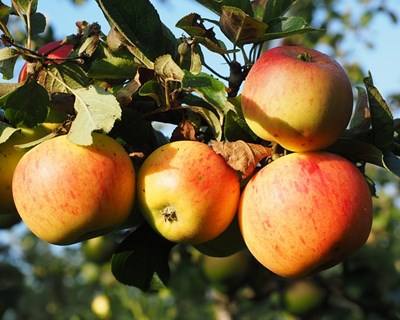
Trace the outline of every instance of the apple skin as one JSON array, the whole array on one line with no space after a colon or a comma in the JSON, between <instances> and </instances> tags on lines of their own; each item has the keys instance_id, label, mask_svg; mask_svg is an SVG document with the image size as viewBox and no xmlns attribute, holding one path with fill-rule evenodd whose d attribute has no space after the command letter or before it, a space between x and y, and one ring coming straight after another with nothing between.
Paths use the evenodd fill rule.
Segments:
<instances>
[{"instance_id":1,"label":"apple skin","mask_svg":"<svg viewBox=\"0 0 400 320\"><path fill-rule=\"evenodd\" d=\"M14 171L19 161L22 157L29 149L27 148L22 149L14 147L15 145L27 143L41 138L50 133L51 129L52 128L42 125L35 128L21 128L20 131L16 132L5 142L0 145L0 214L17 214L12 195L12 179Z\"/></svg>"},{"instance_id":2,"label":"apple skin","mask_svg":"<svg viewBox=\"0 0 400 320\"><path fill-rule=\"evenodd\" d=\"M74 48L74 46L73 45L68 43L62 44L62 41L55 41L48 43L42 47L38 49L38 53L46 56L53 59L63 58L67 58L72 52ZM25 63L21 69L18 79L20 83L25 81L27 77L27 63ZM61 63L64 61L62 60L58 60L60 61L55 61L55 63Z\"/></svg>"},{"instance_id":3,"label":"apple skin","mask_svg":"<svg viewBox=\"0 0 400 320\"><path fill-rule=\"evenodd\" d=\"M328 268L338 263L365 243L371 230L372 216L372 200L368 185L359 170L349 161L337 155L323 152L312 152L308 153L293 153L277 159L259 171L247 184L242 194L239 210L239 223L245 243L255 258L269 270L283 277L299 277Z\"/></svg>"},{"instance_id":4,"label":"apple skin","mask_svg":"<svg viewBox=\"0 0 400 320\"><path fill-rule=\"evenodd\" d=\"M13 194L16 207L22 219L27 226L37 237L50 243L62 245L74 243L106 233L121 225L128 218L133 205L135 189L135 173L130 158L120 144L110 137L103 134L93 133L93 145L86 147L73 144L65 135L48 140L40 144L29 151L22 157L15 170L12 185Z\"/></svg>"},{"instance_id":5,"label":"apple skin","mask_svg":"<svg viewBox=\"0 0 400 320\"><path fill-rule=\"evenodd\" d=\"M238 205L240 194L239 180L235 171L227 165L224 159L205 144L195 141L177 141L162 146L153 152L144 162L138 173L138 198L140 207L145 218L152 227L164 237L170 241L194 244L205 242L216 237L226 229L234 218Z\"/></svg>"},{"instance_id":6,"label":"apple skin","mask_svg":"<svg viewBox=\"0 0 400 320\"><path fill-rule=\"evenodd\" d=\"M296 152L314 151L323 149L335 142L345 129L352 115L353 97L351 83L344 69L334 60L328 56L315 50L296 46L281 46L266 51L252 67L246 79L242 95L242 106L244 118L253 132L262 139L277 142L287 149ZM310 61L304 61L298 57L302 56L310 59Z\"/></svg>"}]
</instances>

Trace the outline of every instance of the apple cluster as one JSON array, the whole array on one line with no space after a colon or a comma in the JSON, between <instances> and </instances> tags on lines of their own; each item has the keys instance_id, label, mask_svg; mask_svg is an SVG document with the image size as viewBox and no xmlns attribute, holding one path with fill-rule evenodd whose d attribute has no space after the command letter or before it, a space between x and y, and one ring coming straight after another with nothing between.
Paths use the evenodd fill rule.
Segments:
<instances>
[{"instance_id":1,"label":"apple cluster","mask_svg":"<svg viewBox=\"0 0 400 320\"><path fill-rule=\"evenodd\" d=\"M0 213L18 214L30 230L40 238L51 243L63 245L77 242L104 234L124 224L132 212L135 196L143 215L151 227L161 235L172 242L191 244L203 253L213 256L227 256L239 251L246 246L254 257L269 270L283 277L298 277L333 266L363 245L368 238L372 221L372 203L370 191L363 175L353 163L342 157L325 151L344 132L352 113L353 98L351 84L344 70L335 60L315 50L294 46L283 46L266 51L251 69L246 79L242 97L243 115L249 126L259 138L282 145L289 153L258 170L241 190L241 181L236 171L208 145L197 141L176 141L161 146L148 156L140 168L137 177L129 156L118 142L107 135L94 133L92 146L79 146L71 143L65 135L49 139L30 149L15 149L14 145L34 140L47 134L51 129L43 125L33 130L23 129L13 135L9 141L0 145L0 157L8 158L0 168ZM61 57L67 57L71 48L66 48ZM23 77L27 76L24 68Z\"/></svg>"},{"instance_id":2,"label":"apple cluster","mask_svg":"<svg viewBox=\"0 0 400 320\"><path fill-rule=\"evenodd\" d=\"M219 256L231 254L243 248L241 238L254 257L267 268L280 276L297 277L328 268L338 263L365 243L370 232L372 220L372 200L370 191L362 173L351 161L323 150L336 141L346 128L352 113L353 97L351 84L344 69L332 58L315 50L294 46L281 46L265 52L248 73L242 95L242 107L245 120L257 136L264 140L275 142L285 148L289 154L279 158L261 169L253 176L241 192L239 180L233 169L229 166L205 144L191 141L174 142L161 147L147 158L138 174L138 201L149 224L163 236L171 241L189 243L205 254Z\"/></svg>"},{"instance_id":3,"label":"apple cluster","mask_svg":"<svg viewBox=\"0 0 400 320\"><path fill-rule=\"evenodd\" d=\"M344 69L333 59L318 51L297 46L282 46L270 50L263 54L250 71L246 80L242 96L242 106L245 119L256 135L263 139L276 142L292 153L277 159L254 175L242 193L239 210L239 219L242 235L250 251L264 266L277 274L287 277L298 277L333 266L364 244L370 232L372 221L372 201L369 188L361 172L353 163L335 154L329 153L323 150L336 141L346 128L352 113L353 99L351 84Z\"/></svg>"}]
</instances>

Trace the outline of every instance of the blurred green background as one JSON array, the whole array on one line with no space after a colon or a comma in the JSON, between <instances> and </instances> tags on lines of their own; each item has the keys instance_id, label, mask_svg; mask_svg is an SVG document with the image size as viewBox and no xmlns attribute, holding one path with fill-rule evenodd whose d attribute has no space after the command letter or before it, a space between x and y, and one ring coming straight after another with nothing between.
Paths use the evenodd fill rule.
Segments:
<instances>
[{"instance_id":1,"label":"blurred green background","mask_svg":"<svg viewBox=\"0 0 400 320\"><path fill-rule=\"evenodd\" d=\"M171 256L171 285L155 293L145 293L118 283L111 274L109 261L112 250L121 238L119 233L63 248L52 246L38 240L20 224L12 225L15 221L0 221L0 319L47 320L110 319L197 319L240 320L287 319L361 319L387 320L400 319L400 223L399 180L374 167L367 167L367 175L375 181L378 197L373 200L375 208L373 230L367 244L355 254L339 265L314 276L298 280L285 280L274 275L259 265L245 250L227 258L213 258L204 256L191 247L179 246L174 249ZM358 0L351 1L299 0L293 10L317 27L327 28L326 34L313 34L286 39L288 43L298 43L318 48L337 57L346 67L355 87L371 67L365 57L372 56L371 52L383 49L374 45L379 42L374 33L379 26L385 26L379 32L388 44L380 57L381 61L370 61L376 67L377 84L396 114L400 99L400 67L392 57L400 51L399 0L388 1ZM36 39L38 44L74 32L74 21L80 19L98 21L107 28L94 1L40 0L40 11L47 13L51 27L41 39ZM162 16L176 6L177 0L152 1ZM207 59L223 73L228 67L210 55ZM189 0L185 0L183 7L196 12L200 7ZM61 25L55 11L58 5L57 11L64 17ZM75 14L70 19L67 10L60 10L64 6ZM210 12L203 11L204 16L212 16ZM174 12L175 21L180 17ZM378 78L383 74L389 79Z\"/></svg>"}]
</instances>

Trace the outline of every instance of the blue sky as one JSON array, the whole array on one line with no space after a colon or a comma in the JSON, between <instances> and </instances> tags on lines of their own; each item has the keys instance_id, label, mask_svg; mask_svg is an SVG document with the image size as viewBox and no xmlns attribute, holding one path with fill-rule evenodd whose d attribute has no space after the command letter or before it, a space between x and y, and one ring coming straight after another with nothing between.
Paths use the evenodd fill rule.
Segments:
<instances>
[{"instance_id":1,"label":"blue sky","mask_svg":"<svg viewBox=\"0 0 400 320\"><path fill-rule=\"evenodd\" d=\"M364 31L362 35L375 43L375 49L370 50L366 48L361 40L359 35L349 35L344 47L348 54L346 58L348 62L358 62L367 70L371 70L374 77L375 83L382 93L386 96L392 93L400 92L400 68L399 64L400 40L400 25L393 25L386 16L382 15L374 20L369 29ZM101 12L94 0L89 1L85 4L79 7L73 6L69 0L39 0L39 11L45 14L51 24L55 27L56 35L60 38L75 32L75 21L82 20L87 20L90 22L99 22L105 32L108 30L108 25ZM174 25L179 18L191 12L197 12L206 17L213 17L212 13L204 9L193 1L187 0L170 0L166 5L157 0L152 0L153 4L155 4L164 23L171 28L174 33L178 36L182 34L182 30L175 28ZM216 69L226 74L226 67L221 60L211 55L209 59L210 64L214 65ZM357 1L351 0L344 3L344 9L349 10L359 10L360 6ZM399 0L391 0L387 2L392 5L392 9L396 9L400 17L400 6L392 4Z\"/></svg>"}]
</instances>

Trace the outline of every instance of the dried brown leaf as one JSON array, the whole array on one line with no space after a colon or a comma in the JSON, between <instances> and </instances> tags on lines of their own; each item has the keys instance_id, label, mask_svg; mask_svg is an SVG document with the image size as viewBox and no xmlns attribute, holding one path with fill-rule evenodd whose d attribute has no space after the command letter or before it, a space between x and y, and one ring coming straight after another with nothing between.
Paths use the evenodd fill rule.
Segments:
<instances>
[{"instance_id":1,"label":"dried brown leaf","mask_svg":"<svg viewBox=\"0 0 400 320\"><path fill-rule=\"evenodd\" d=\"M179 123L179 124L172 133L170 141L175 141L186 140L197 141L196 134L196 130L192 122L187 120L185 120Z\"/></svg>"},{"instance_id":2,"label":"dried brown leaf","mask_svg":"<svg viewBox=\"0 0 400 320\"><path fill-rule=\"evenodd\" d=\"M252 175L258 163L263 159L272 156L272 150L271 148L256 144L247 143L241 140L233 142L223 141L220 142L216 141L211 141L211 147L215 152L223 157L229 166L230 166L235 170L241 173L243 180Z\"/></svg>"}]
</instances>

